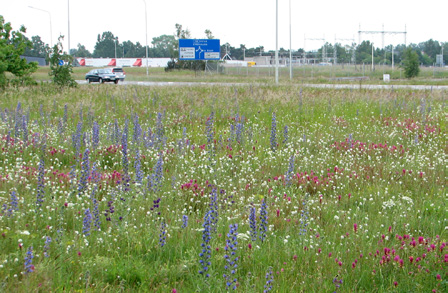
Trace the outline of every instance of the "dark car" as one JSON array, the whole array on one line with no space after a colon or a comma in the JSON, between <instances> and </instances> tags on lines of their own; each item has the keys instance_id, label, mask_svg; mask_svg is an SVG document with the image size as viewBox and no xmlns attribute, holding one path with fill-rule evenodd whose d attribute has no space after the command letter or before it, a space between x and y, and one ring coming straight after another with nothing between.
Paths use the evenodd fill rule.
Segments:
<instances>
[{"instance_id":1,"label":"dark car","mask_svg":"<svg viewBox=\"0 0 448 293\"><path fill-rule=\"evenodd\" d=\"M85 77L86 81L91 82L97 82L101 83L108 82L113 82L117 84L119 80L118 76L112 72L112 69L95 69L88 72Z\"/></svg>"},{"instance_id":2,"label":"dark car","mask_svg":"<svg viewBox=\"0 0 448 293\"><path fill-rule=\"evenodd\" d=\"M114 73L117 75L120 81L124 81L126 76L126 73L123 68L117 67L115 68L113 68L112 71Z\"/></svg>"}]
</instances>

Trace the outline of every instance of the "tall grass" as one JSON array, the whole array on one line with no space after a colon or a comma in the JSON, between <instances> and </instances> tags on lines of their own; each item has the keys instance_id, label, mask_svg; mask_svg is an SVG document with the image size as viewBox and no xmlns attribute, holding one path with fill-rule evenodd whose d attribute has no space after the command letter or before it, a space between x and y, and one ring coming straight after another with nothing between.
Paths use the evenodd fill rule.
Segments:
<instances>
[{"instance_id":1,"label":"tall grass","mask_svg":"<svg viewBox=\"0 0 448 293\"><path fill-rule=\"evenodd\" d=\"M444 92L379 91L303 89L293 86L251 86L234 88L217 86L179 87L86 86L62 91L45 84L37 87L6 91L1 102L0 202L1 206L0 277L2 291L75 291L222 292L235 289L242 292L355 291L447 291L447 193L447 102Z\"/></svg>"}]
</instances>

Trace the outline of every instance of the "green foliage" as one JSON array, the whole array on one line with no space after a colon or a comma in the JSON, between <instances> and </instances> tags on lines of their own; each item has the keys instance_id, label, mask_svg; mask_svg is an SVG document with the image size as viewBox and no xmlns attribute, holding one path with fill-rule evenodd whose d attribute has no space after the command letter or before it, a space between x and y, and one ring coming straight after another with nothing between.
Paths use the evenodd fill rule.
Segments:
<instances>
[{"instance_id":1,"label":"green foliage","mask_svg":"<svg viewBox=\"0 0 448 293\"><path fill-rule=\"evenodd\" d=\"M111 58L115 57L115 46L116 38L112 32L108 31L102 33L102 35L98 34L97 41L97 42L94 49L93 56L93 57L97 58L100 57L107 58Z\"/></svg>"},{"instance_id":2,"label":"green foliage","mask_svg":"<svg viewBox=\"0 0 448 293\"><path fill-rule=\"evenodd\" d=\"M50 49L49 46L42 41L40 36L36 35L38 36L32 36L31 41L31 46L26 48L24 55L27 56L32 57L47 58L49 49Z\"/></svg>"},{"instance_id":3,"label":"green foliage","mask_svg":"<svg viewBox=\"0 0 448 293\"><path fill-rule=\"evenodd\" d=\"M63 52L63 47L61 41L63 38L61 35L58 39L58 43L54 45L54 46L50 52L50 57L49 59L51 72L50 70L49 74L52 78L53 83L61 87L66 87L64 86L72 87L76 87L77 85L76 81L72 78L73 67L72 65L73 57ZM60 61L64 61L61 66Z\"/></svg>"},{"instance_id":4,"label":"green foliage","mask_svg":"<svg viewBox=\"0 0 448 293\"><path fill-rule=\"evenodd\" d=\"M85 46L78 43L77 48L75 49L71 49L70 51L70 55L78 57L85 57L89 58L92 57L92 53L89 53L91 52L87 50Z\"/></svg>"},{"instance_id":5,"label":"green foliage","mask_svg":"<svg viewBox=\"0 0 448 293\"><path fill-rule=\"evenodd\" d=\"M26 32L26 28L22 26L19 31L13 31L10 23L5 23L3 16L0 15L0 88L6 87L10 82L16 85L21 85L30 83L32 80L30 76L37 68L37 63L33 62L27 63L26 59L22 59L20 56L25 52L26 48L31 46L31 42L25 38L24 33ZM5 72L9 72L16 77L8 79Z\"/></svg>"},{"instance_id":6,"label":"green foliage","mask_svg":"<svg viewBox=\"0 0 448 293\"><path fill-rule=\"evenodd\" d=\"M154 37L152 43L153 47L151 50L151 57L156 57L154 58L163 57L169 57L173 58L176 54L175 45L177 41L173 35L162 35L158 37Z\"/></svg>"},{"instance_id":7,"label":"green foliage","mask_svg":"<svg viewBox=\"0 0 448 293\"><path fill-rule=\"evenodd\" d=\"M420 71L419 64L419 60L418 55L412 48L408 47L404 53L403 59L402 66L404 69L404 73L406 78L411 78L416 77L418 76Z\"/></svg>"}]
</instances>

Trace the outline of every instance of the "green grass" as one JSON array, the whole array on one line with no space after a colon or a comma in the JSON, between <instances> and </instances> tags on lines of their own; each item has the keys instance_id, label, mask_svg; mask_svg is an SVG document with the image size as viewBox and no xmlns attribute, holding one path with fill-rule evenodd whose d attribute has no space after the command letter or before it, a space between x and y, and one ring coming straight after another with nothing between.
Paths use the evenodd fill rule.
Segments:
<instances>
[{"instance_id":1,"label":"green grass","mask_svg":"<svg viewBox=\"0 0 448 293\"><path fill-rule=\"evenodd\" d=\"M290 81L289 67L280 67L279 72L279 77L280 83L285 85L309 83L340 84L379 84L402 85L448 85L448 68L429 68L421 67L420 75L416 78L410 79L405 79L402 71L397 65L394 70L389 66L376 66L374 72L369 65L358 65L314 66L309 65L305 66L294 67L293 72L293 79ZM127 75L125 80L130 81L177 82L206 82L229 83L243 83L274 84L275 68L255 67L248 68L238 67L226 67L222 73L210 72L197 72L184 70L180 71L165 72L164 68L149 68L147 77L145 67L130 67L125 69ZM36 80L50 80L48 73L50 67L39 67L38 71L33 75ZM74 68L73 77L77 80L84 80L86 73L93 68L87 67ZM389 83L383 83L383 74L389 74L391 79ZM357 79L363 77L368 78L361 81Z\"/></svg>"},{"instance_id":2,"label":"green grass","mask_svg":"<svg viewBox=\"0 0 448 293\"><path fill-rule=\"evenodd\" d=\"M447 240L447 102L444 91L431 91L302 89L295 85L251 85L235 88L224 86L159 87L80 86L76 89L58 89L48 83L35 87L5 90L0 106L1 161L0 174L1 235L0 242L0 278L2 291L80 291L173 292L226 292L226 248L230 224L238 224L237 267L233 275L239 292L262 292L266 283L266 273L273 271L273 292L353 292L371 292L446 291L448 275L446 270ZM204 218L211 204L219 209L211 232L209 278L200 274ZM265 241L251 239L249 221L251 207L256 208L256 223L260 227L260 209L263 200L267 203L267 229ZM33 272L25 273L25 259L29 247L33 247ZM129 78L145 78L146 72L134 68L127 73ZM86 235L85 214L88 208L91 213L90 235ZM152 69L150 77L167 78L170 74ZM175 78L207 79L182 72ZM99 230L95 228L95 201L98 205ZM183 215L189 216L188 227L181 228ZM95 124L99 125L99 140L94 140ZM17 196L17 210L11 194L14 190ZM160 233L166 235L164 246L160 241ZM142 173L142 183L138 183L138 168ZM43 195L42 205L37 204L38 195ZM157 172L160 157L164 163ZM292 173L288 173L293 155ZM167 227L161 231L163 221Z\"/></svg>"}]
</instances>

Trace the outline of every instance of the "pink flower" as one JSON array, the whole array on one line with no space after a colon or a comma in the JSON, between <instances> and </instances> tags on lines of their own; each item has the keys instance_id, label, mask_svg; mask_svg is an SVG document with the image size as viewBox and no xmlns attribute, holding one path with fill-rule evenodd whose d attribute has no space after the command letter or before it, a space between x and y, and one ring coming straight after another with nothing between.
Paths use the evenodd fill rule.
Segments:
<instances>
[{"instance_id":1,"label":"pink flower","mask_svg":"<svg viewBox=\"0 0 448 293\"><path fill-rule=\"evenodd\" d=\"M412 263L414 259L413 256L410 256L409 259L410 263Z\"/></svg>"},{"instance_id":2,"label":"pink flower","mask_svg":"<svg viewBox=\"0 0 448 293\"><path fill-rule=\"evenodd\" d=\"M251 243L250 242L248 245L248 247L251 251L252 247Z\"/></svg>"},{"instance_id":3,"label":"pink flower","mask_svg":"<svg viewBox=\"0 0 448 293\"><path fill-rule=\"evenodd\" d=\"M342 262L340 260L338 263L339 266L342 266Z\"/></svg>"},{"instance_id":4,"label":"pink flower","mask_svg":"<svg viewBox=\"0 0 448 293\"><path fill-rule=\"evenodd\" d=\"M353 228L354 226L354 232L356 233L358 229L358 226L355 222Z\"/></svg>"},{"instance_id":5,"label":"pink flower","mask_svg":"<svg viewBox=\"0 0 448 293\"><path fill-rule=\"evenodd\" d=\"M176 291L175 287L172 291L172 293L177 293L177 289Z\"/></svg>"},{"instance_id":6,"label":"pink flower","mask_svg":"<svg viewBox=\"0 0 448 293\"><path fill-rule=\"evenodd\" d=\"M394 285L396 288L398 285L398 284L395 280Z\"/></svg>"},{"instance_id":7,"label":"pink flower","mask_svg":"<svg viewBox=\"0 0 448 293\"><path fill-rule=\"evenodd\" d=\"M437 280L441 280L441 275L439 274L437 274L436 278Z\"/></svg>"},{"instance_id":8,"label":"pink flower","mask_svg":"<svg viewBox=\"0 0 448 293\"><path fill-rule=\"evenodd\" d=\"M293 258L294 261L298 260L297 259L297 255L294 255Z\"/></svg>"}]
</instances>

